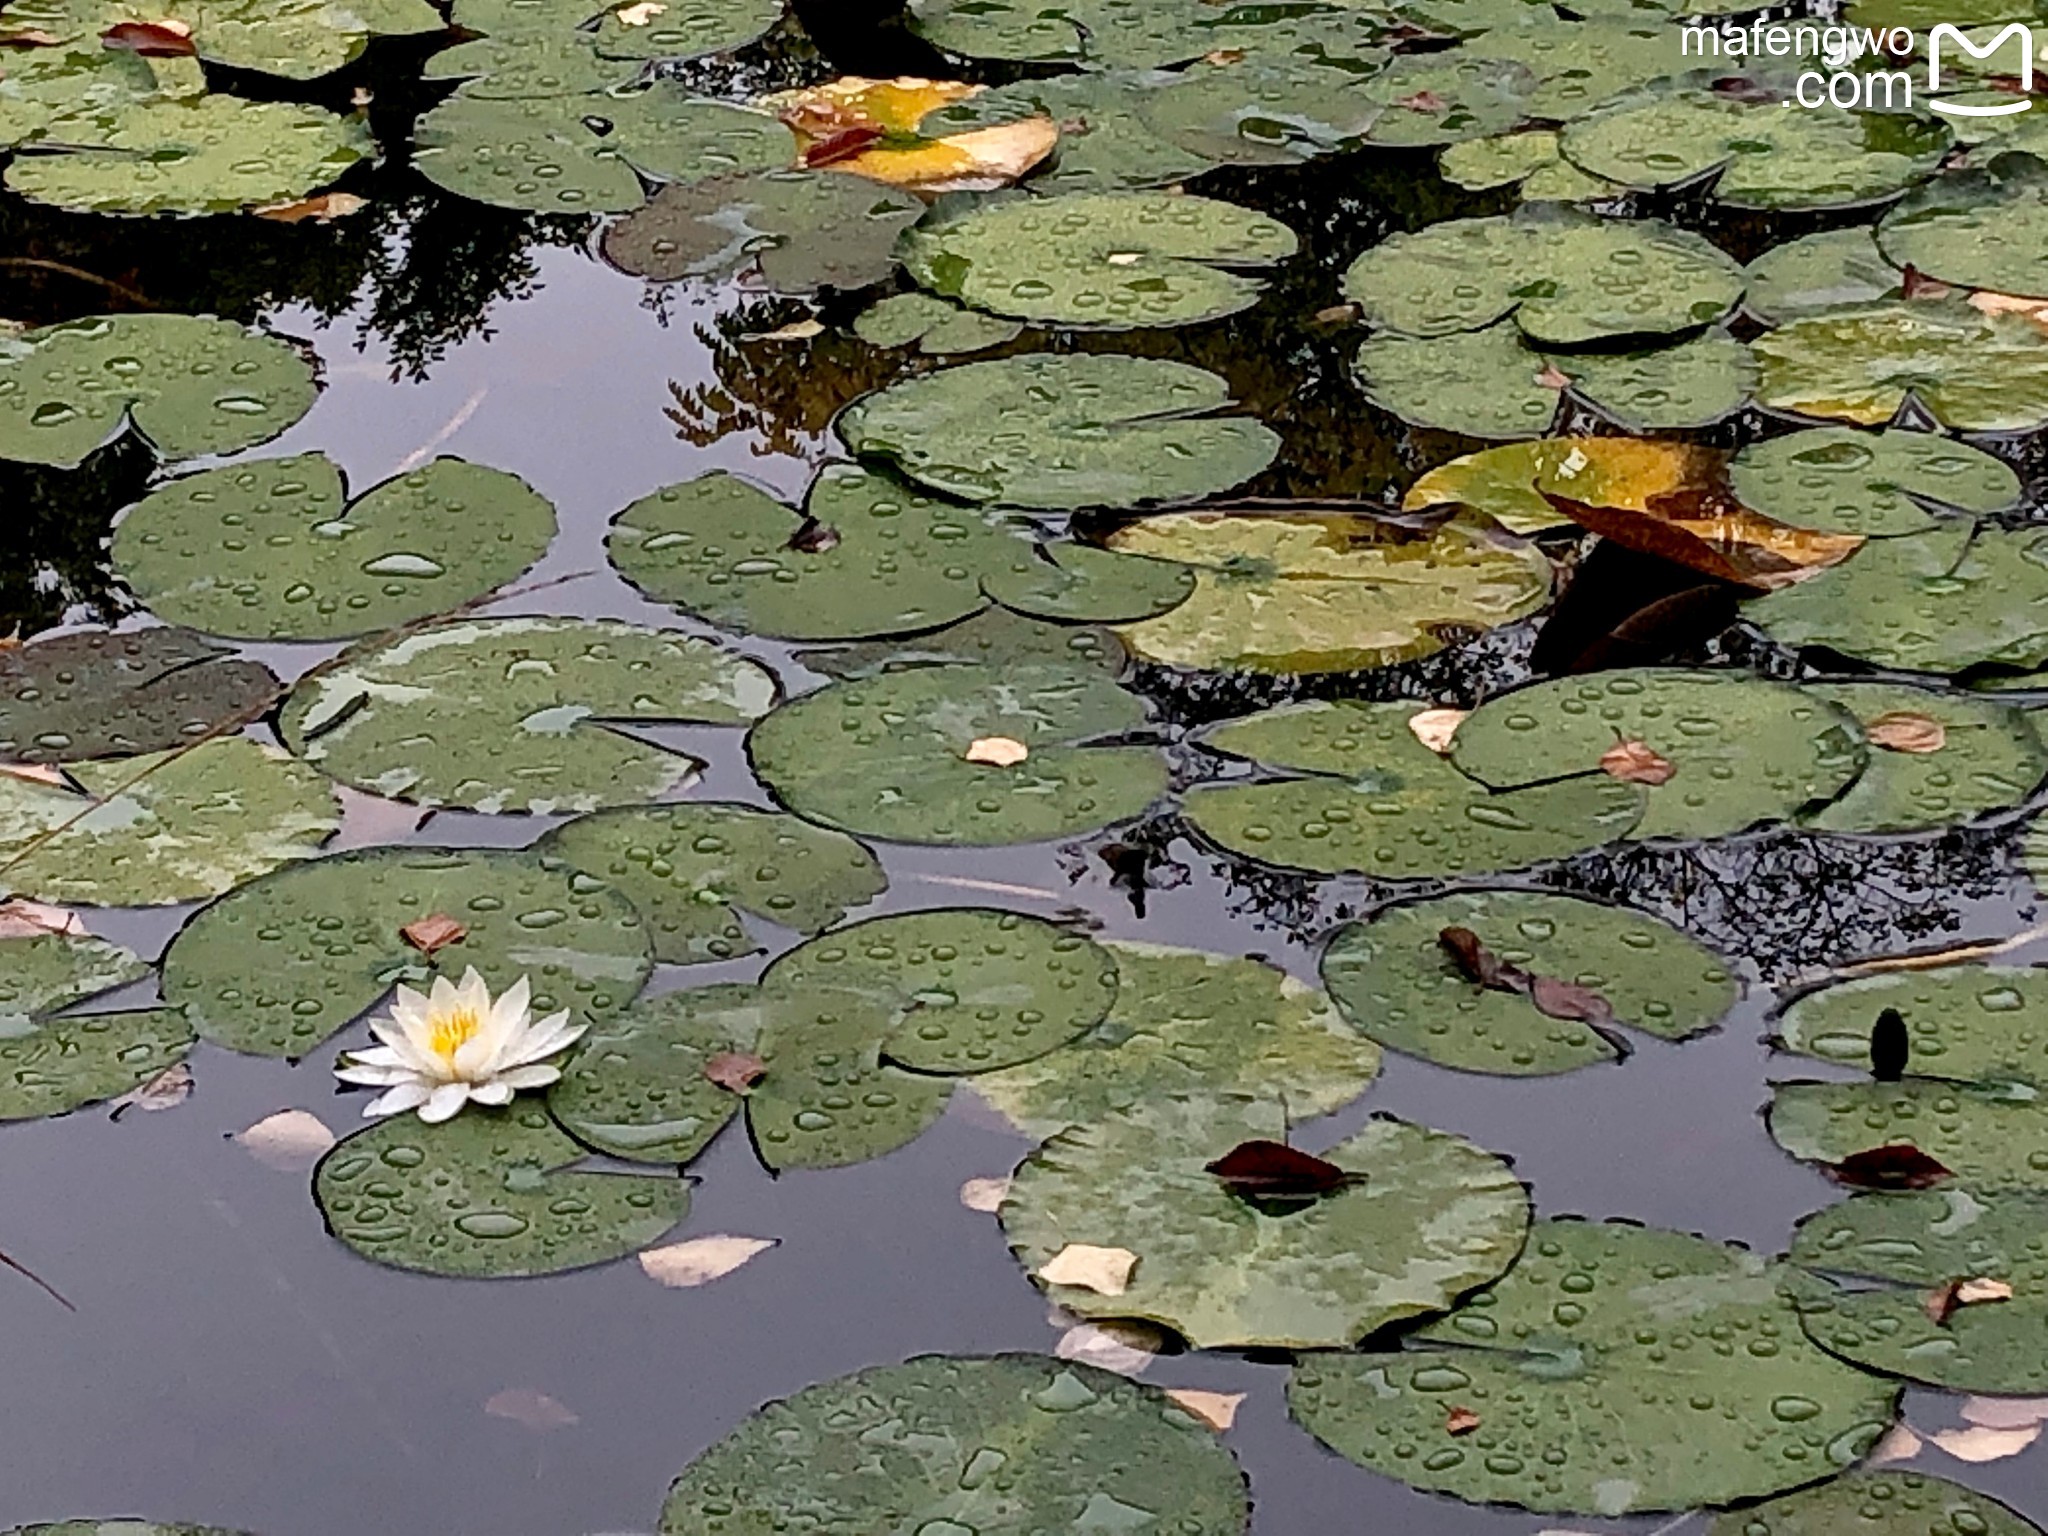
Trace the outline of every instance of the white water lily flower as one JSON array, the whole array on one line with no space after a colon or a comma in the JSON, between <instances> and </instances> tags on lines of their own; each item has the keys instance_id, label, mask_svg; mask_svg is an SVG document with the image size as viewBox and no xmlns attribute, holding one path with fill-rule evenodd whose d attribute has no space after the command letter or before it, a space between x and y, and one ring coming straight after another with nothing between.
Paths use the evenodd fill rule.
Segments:
<instances>
[{"instance_id":1,"label":"white water lily flower","mask_svg":"<svg viewBox=\"0 0 2048 1536\"><path fill-rule=\"evenodd\" d=\"M345 1056L336 1071L343 1081L386 1088L364 1109L366 1118L417 1110L421 1120L434 1124L451 1118L469 1101L492 1106L508 1104L518 1090L545 1087L560 1079L560 1068L547 1062L585 1034L588 1025L571 1025L567 1009L536 1021L531 1017L529 980L523 976L494 1001L476 969L467 969L459 986L439 976L427 997L403 985L397 987L390 1018L370 1022L381 1046Z\"/></svg>"}]
</instances>

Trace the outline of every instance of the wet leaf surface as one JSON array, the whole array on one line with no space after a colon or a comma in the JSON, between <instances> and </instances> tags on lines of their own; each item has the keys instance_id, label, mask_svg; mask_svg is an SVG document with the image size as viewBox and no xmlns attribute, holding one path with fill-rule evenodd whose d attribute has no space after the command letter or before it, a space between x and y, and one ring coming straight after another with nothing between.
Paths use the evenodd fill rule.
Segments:
<instances>
[{"instance_id":1,"label":"wet leaf surface","mask_svg":"<svg viewBox=\"0 0 2048 1536\"><path fill-rule=\"evenodd\" d=\"M162 627L128 632L84 631L50 637L0 654L0 763L49 764L150 753L185 745L264 708L280 687L274 674L260 662L233 657L228 648L187 630Z\"/></svg>"},{"instance_id":2,"label":"wet leaf surface","mask_svg":"<svg viewBox=\"0 0 2048 1536\"><path fill-rule=\"evenodd\" d=\"M2036 1536L2040 1528L1995 1499L1948 1481L1918 1473L1895 1471L1859 1472L1816 1488L1777 1499L1748 1510L1721 1515L1709 1528L1709 1536L1834 1536L1851 1531L1857 1536L1917 1536L1920 1531L1946 1524L1951 1530L1975 1532L1979 1536Z\"/></svg>"}]
</instances>

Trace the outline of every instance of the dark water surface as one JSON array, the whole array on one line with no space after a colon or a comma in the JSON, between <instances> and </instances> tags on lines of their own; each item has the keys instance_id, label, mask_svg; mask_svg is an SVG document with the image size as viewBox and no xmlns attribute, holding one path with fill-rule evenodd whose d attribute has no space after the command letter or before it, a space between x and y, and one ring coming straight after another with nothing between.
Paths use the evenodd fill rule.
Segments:
<instances>
[{"instance_id":1,"label":"dark water surface","mask_svg":"<svg viewBox=\"0 0 2048 1536\"><path fill-rule=\"evenodd\" d=\"M692 1168L700 1186L682 1236L725 1232L779 1238L780 1246L702 1290L665 1291L628 1262L548 1280L482 1285L373 1267L327 1237L302 1174L266 1168L227 1137L263 1116L296 1105L345 1132L361 1103L332 1091L335 1051L365 1042L360 1025L295 1067L199 1046L191 1101L165 1114L86 1112L0 1132L0 1243L77 1303L74 1315L16 1276L0 1274L0 1524L128 1512L296 1536L392 1531L464 1536L555 1536L651 1530L669 1478L763 1401L857 1368L929 1351L1051 1350L1064 1331L1007 1252L995 1220L959 1203L962 1180L1004 1174L1028 1148L959 1098L944 1124L900 1153L854 1169L768 1177L735 1127ZM1840 1192L1772 1147L1758 1119L1773 1066L1763 1042L1772 983L1859 955L2010 933L2033 918L2003 835L1996 831L1877 845L1795 839L1579 860L1555 883L1634 900L1747 960L1751 997L1717 1035L1680 1048L1651 1043L1624 1066L1525 1082L1460 1076L1396 1056L1366 1100L1304 1138L1322 1145L1381 1110L1461 1133L1513 1159L1544 1215L1621 1216L1782 1250L1794 1222ZM558 505L563 533L531 580L573 579L488 611L597 614L674 627L676 615L639 599L605 565L606 519L634 497L716 466L742 470L789 494L804 485L832 405L880 381L729 338L791 317L734 290L693 290L650 308L640 285L559 243L529 249L525 296L489 304L485 332L455 338L423 368L372 326L382 290L334 320L288 305L270 314L278 330L317 342L328 385L313 413L265 453L326 450L361 488L440 450L519 473ZM1143 917L1110 878L1097 840L990 851L888 850L885 910L987 901L1048 915L1084 909L1107 935L1268 956L1309 977L1319 936L1374 895L1362 886L1262 873L1171 840L1184 883L1150 892ZM1486 1510L1421 1495L1339 1461L1286 1421L1279 1364L1164 1355L1145 1380L1250 1393L1229 1441L1251 1474L1259 1536L1701 1530L1703 1518L1604 1522ZM70 545L39 523L10 544L5 577L32 624L88 615L98 592L91 551L132 470L102 460L73 478ZM1333 490L1371 491L1414 472L1358 404L1338 410L1313 384L1285 402L1296 472ZM663 407L744 366L804 373L783 410L700 444L680 440ZM1317 360L1314 339L1254 333L1226 360L1216 335L1160 343L1230 373L1239 390ZM2048 1519L2048 1450L1969 1468L1927 1448L1915 1464L1984 1488ZM737 732L676 731L712 764L700 795L763 800L744 772ZM529 840L544 820L439 815L413 836L451 844ZM95 929L155 956L185 912L97 915ZM507 1389L544 1393L575 1419L536 1428L485 1411ZM388 841L410 824L357 797L342 844ZM1456 684L1459 667L1511 667L1524 634L1427 674ZM1912 1393L1906 1416L1924 1431L1954 1423L1954 1399ZM327 653L319 648L259 647L288 675ZM753 975L759 960L690 971L688 984ZM1284 299L1290 312L1330 301L1312 289Z\"/></svg>"}]
</instances>

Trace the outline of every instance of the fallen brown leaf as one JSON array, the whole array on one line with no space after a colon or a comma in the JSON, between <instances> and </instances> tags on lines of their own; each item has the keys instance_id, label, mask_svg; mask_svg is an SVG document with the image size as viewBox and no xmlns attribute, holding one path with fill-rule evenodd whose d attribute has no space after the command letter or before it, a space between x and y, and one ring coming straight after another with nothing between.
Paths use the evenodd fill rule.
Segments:
<instances>
[{"instance_id":1,"label":"fallen brown leaf","mask_svg":"<svg viewBox=\"0 0 2048 1536\"><path fill-rule=\"evenodd\" d=\"M1911 1143L1902 1142L1885 1145L1853 1154L1839 1163L1827 1165L1827 1171L1837 1182L1855 1187L1888 1190L1913 1190L1929 1188L1953 1177L1952 1171Z\"/></svg>"},{"instance_id":2,"label":"fallen brown leaf","mask_svg":"<svg viewBox=\"0 0 2048 1536\"><path fill-rule=\"evenodd\" d=\"M1470 1434L1481 1426L1482 1420L1476 1412L1465 1406L1455 1406L1449 1410L1446 1421L1446 1433L1455 1437Z\"/></svg>"},{"instance_id":3,"label":"fallen brown leaf","mask_svg":"<svg viewBox=\"0 0 2048 1536\"><path fill-rule=\"evenodd\" d=\"M117 1119L130 1108L139 1108L146 1112L157 1112L175 1107L189 1097L194 1087L194 1078L189 1068L183 1063L176 1063L137 1087L110 1101L111 1118Z\"/></svg>"},{"instance_id":4,"label":"fallen brown leaf","mask_svg":"<svg viewBox=\"0 0 2048 1536\"><path fill-rule=\"evenodd\" d=\"M998 1211L1009 1190L1011 1181L1008 1176L1002 1177L974 1178L964 1181L959 1192L960 1203L968 1209L985 1214L993 1214Z\"/></svg>"},{"instance_id":5,"label":"fallen brown leaf","mask_svg":"<svg viewBox=\"0 0 2048 1536\"><path fill-rule=\"evenodd\" d=\"M661 1284L672 1288L694 1288L728 1275L780 1242L776 1239L720 1234L692 1239L640 1252L637 1259L644 1273Z\"/></svg>"},{"instance_id":6,"label":"fallen brown leaf","mask_svg":"<svg viewBox=\"0 0 2048 1536\"><path fill-rule=\"evenodd\" d=\"M1167 1390L1166 1396L1219 1434L1232 1429L1237 1412L1248 1394L1242 1393L1221 1393L1207 1390L1182 1388Z\"/></svg>"},{"instance_id":7,"label":"fallen brown leaf","mask_svg":"<svg viewBox=\"0 0 2048 1536\"><path fill-rule=\"evenodd\" d=\"M1423 745L1439 755L1449 754L1456 731L1470 711L1448 708L1435 708L1421 711L1410 717L1407 723L1410 730Z\"/></svg>"},{"instance_id":8,"label":"fallen brown leaf","mask_svg":"<svg viewBox=\"0 0 2048 1536\"><path fill-rule=\"evenodd\" d=\"M961 133L910 147L877 147L832 163L829 169L924 193L993 191L1014 184L1052 153L1058 142L1058 127L1051 117L1039 116Z\"/></svg>"},{"instance_id":9,"label":"fallen brown leaf","mask_svg":"<svg viewBox=\"0 0 2048 1536\"><path fill-rule=\"evenodd\" d=\"M1239 48L1227 48L1212 51L1204 55L1202 61L1215 67L1227 67L1242 63L1247 56L1246 50Z\"/></svg>"},{"instance_id":10,"label":"fallen brown leaf","mask_svg":"<svg viewBox=\"0 0 2048 1536\"><path fill-rule=\"evenodd\" d=\"M1958 1305L1966 1306L2010 1300L2015 1294L2011 1284L2000 1279L1979 1277L1965 1280L1956 1286L1955 1299Z\"/></svg>"},{"instance_id":11,"label":"fallen brown leaf","mask_svg":"<svg viewBox=\"0 0 2048 1536\"><path fill-rule=\"evenodd\" d=\"M434 913L402 926L399 931L406 943L428 957L466 937L468 932L466 926L446 914Z\"/></svg>"},{"instance_id":12,"label":"fallen brown leaf","mask_svg":"<svg viewBox=\"0 0 2048 1536\"><path fill-rule=\"evenodd\" d=\"M1872 1466L1883 1466L1911 1460L1919 1454L1925 1443L1918 1434L1904 1424L1895 1424L1869 1453L1867 1463Z\"/></svg>"},{"instance_id":13,"label":"fallen brown leaf","mask_svg":"<svg viewBox=\"0 0 2048 1536\"><path fill-rule=\"evenodd\" d=\"M533 1388L521 1387L501 1390L486 1400L482 1407L485 1415L517 1423L534 1432L543 1433L571 1426L580 1422L579 1416L552 1397Z\"/></svg>"},{"instance_id":14,"label":"fallen brown leaf","mask_svg":"<svg viewBox=\"0 0 2048 1536\"><path fill-rule=\"evenodd\" d=\"M1865 724L1865 734L1872 743L1891 751L1920 755L1940 752L1946 744L1946 728L1941 722L1927 715L1909 711L1891 711L1880 715Z\"/></svg>"},{"instance_id":15,"label":"fallen brown leaf","mask_svg":"<svg viewBox=\"0 0 2048 1536\"><path fill-rule=\"evenodd\" d=\"M108 49L133 52L144 57L193 57L197 52L189 25L178 20L165 20L160 22L128 21L115 23L101 34L102 45Z\"/></svg>"},{"instance_id":16,"label":"fallen brown leaf","mask_svg":"<svg viewBox=\"0 0 2048 1536\"><path fill-rule=\"evenodd\" d=\"M1021 742L1009 737L993 736L978 738L971 742L962 755L964 762L1000 767L1010 767L1025 761L1029 756L1029 749Z\"/></svg>"},{"instance_id":17,"label":"fallen brown leaf","mask_svg":"<svg viewBox=\"0 0 2048 1536\"><path fill-rule=\"evenodd\" d=\"M1939 1449L1958 1460L1978 1464L2014 1456L2030 1448L2042 1434L2042 1426L2038 1423L2030 1426L2006 1429L1977 1426L1936 1432L1930 1438Z\"/></svg>"},{"instance_id":18,"label":"fallen brown leaf","mask_svg":"<svg viewBox=\"0 0 2048 1536\"><path fill-rule=\"evenodd\" d=\"M17 897L0 902L0 939L30 937L52 934L83 935L87 930L78 914L66 908Z\"/></svg>"},{"instance_id":19,"label":"fallen brown leaf","mask_svg":"<svg viewBox=\"0 0 2048 1536\"><path fill-rule=\"evenodd\" d=\"M1364 1176L1274 1140L1256 1139L1242 1143L1204 1168L1224 1183L1235 1195L1252 1198L1303 1198L1323 1195L1362 1181Z\"/></svg>"},{"instance_id":20,"label":"fallen brown leaf","mask_svg":"<svg viewBox=\"0 0 2048 1536\"><path fill-rule=\"evenodd\" d=\"M301 1172L312 1168L336 1142L335 1134L316 1116L302 1109L291 1109L272 1114L233 1135L232 1139L265 1166L284 1172Z\"/></svg>"},{"instance_id":21,"label":"fallen brown leaf","mask_svg":"<svg viewBox=\"0 0 2048 1536\"><path fill-rule=\"evenodd\" d=\"M1057 1358L1085 1363L1125 1376L1136 1376L1151 1365L1164 1345L1164 1339L1157 1329L1140 1322L1121 1320L1106 1320L1099 1323L1082 1322L1066 1328L1053 1350Z\"/></svg>"},{"instance_id":22,"label":"fallen brown leaf","mask_svg":"<svg viewBox=\"0 0 2048 1536\"><path fill-rule=\"evenodd\" d=\"M1432 91L1423 90L1391 102L1392 106L1419 112L1443 112L1449 104L1444 97Z\"/></svg>"},{"instance_id":23,"label":"fallen brown leaf","mask_svg":"<svg viewBox=\"0 0 2048 1536\"><path fill-rule=\"evenodd\" d=\"M791 536L786 546L793 551L810 554L826 553L837 547L842 540L838 528L808 517Z\"/></svg>"},{"instance_id":24,"label":"fallen brown leaf","mask_svg":"<svg viewBox=\"0 0 2048 1536\"><path fill-rule=\"evenodd\" d=\"M1038 1277L1049 1284L1074 1286L1112 1297L1124 1294L1138 1259L1136 1254L1126 1249L1086 1244L1068 1244L1037 1270Z\"/></svg>"},{"instance_id":25,"label":"fallen brown leaf","mask_svg":"<svg viewBox=\"0 0 2048 1536\"><path fill-rule=\"evenodd\" d=\"M667 13L669 6L656 0L639 0L639 3L631 4L618 8L614 13L622 25L633 28L648 26L655 18Z\"/></svg>"},{"instance_id":26,"label":"fallen brown leaf","mask_svg":"<svg viewBox=\"0 0 2048 1536\"><path fill-rule=\"evenodd\" d=\"M795 341L811 339L823 333L826 327L815 318L807 318L764 332L751 333L743 339L750 341Z\"/></svg>"},{"instance_id":27,"label":"fallen brown leaf","mask_svg":"<svg viewBox=\"0 0 2048 1536\"><path fill-rule=\"evenodd\" d=\"M1321 325L1329 325L1349 323L1358 319L1361 312L1360 306L1354 303L1345 303L1326 307L1318 311L1311 317L1314 323Z\"/></svg>"},{"instance_id":28,"label":"fallen brown leaf","mask_svg":"<svg viewBox=\"0 0 2048 1536\"><path fill-rule=\"evenodd\" d=\"M1574 982L1533 973L1498 956L1470 929L1453 926L1439 931L1439 944L1467 979L1487 989L1525 995L1545 1016L1583 1022L1594 1028L1623 1057L1633 1049L1626 1039L1608 1028L1615 1022L1611 1005L1600 993Z\"/></svg>"},{"instance_id":29,"label":"fallen brown leaf","mask_svg":"<svg viewBox=\"0 0 2048 1536\"><path fill-rule=\"evenodd\" d=\"M1597 765L1605 774L1624 782L1658 787L1669 782L1677 773L1677 767L1639 739L1629 739L1620 742L1601 756Z\"/></svg>"},{"instance_id":30,"label":"fallen brown leaf","mask_svg":"<svg viewBox=\"0 0 2048 1536\"><path fill-rule=\"evenodd\" d=\"M1547 363L1545 367L1535 375L1533 381L1540 386L1554 390L1563 391L1571 386L1572 380L1552 363Z\"/></svg>"},{"instance_id":31,"label":"fallen brown leaf","mask_svg":"<svg viewBox=\"0 0 2048 1536\"><path fill-rule=\"evenodd\" d=\"M702 1069L702 1074L707 1080L731 1093L745 1095L766 1075L767 1065L759 1055L742 1052L720 1052L709 1058Z\"/></svg>"},{"instance_id":32,"label":"fallen brown leaf","mask_svg":"<svg viewBox=\"0 0 2048 1536\"><path fill-rule=\"evenodd\" d=\"M323 224L354 214L368 205L368 200L360 195L344 192L326 192L295 201L265 206L255 210L256 216L279 222L294 224L309 221Z\"/></svg>"},{"instance_id":33,"label":"fallen brown leaf","mask_svg":"<svg viewBox=\"0 0 2048 1536\"><path fill-rule=\"evenodd\" d=\"M0 763L0 774L23 781L67 788L70 780L59 766L44 764Z\"/></svg>"},{"instance_id":34,"label":"fallen brown leaf","mask_svg":"<svg viewBox=\"0 0 2048 1536\"><path fill-rule=\"evenodd\" d=\"M1971 1396L1965 1398L1959 1409L1960 1416L1968 1423L1985 1427L2004 1429L2016 1429L2048 1423L2048 1398L2016 1398Z\"/></svg>"}]
</instances>

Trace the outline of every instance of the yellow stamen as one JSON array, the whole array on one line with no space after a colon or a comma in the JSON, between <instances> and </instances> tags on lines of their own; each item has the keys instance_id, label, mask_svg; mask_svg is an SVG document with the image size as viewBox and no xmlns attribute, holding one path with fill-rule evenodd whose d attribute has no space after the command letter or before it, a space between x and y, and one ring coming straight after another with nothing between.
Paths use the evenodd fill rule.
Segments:
<instances>
[{"instance_id":1,"label":"yellow stamen","mask_svg":"<svg viewBox=\"0 0 2048 1536\"><path fill-rule=\"evenodd\" d=\"M429 1041L429 1050L444 1060L451 1060L456 1050L478 1033L483 1021L478 1014L467 1009L459 1008L448 1013L436 1015L432 1020Z\"/></svg>"}]
</instances>

